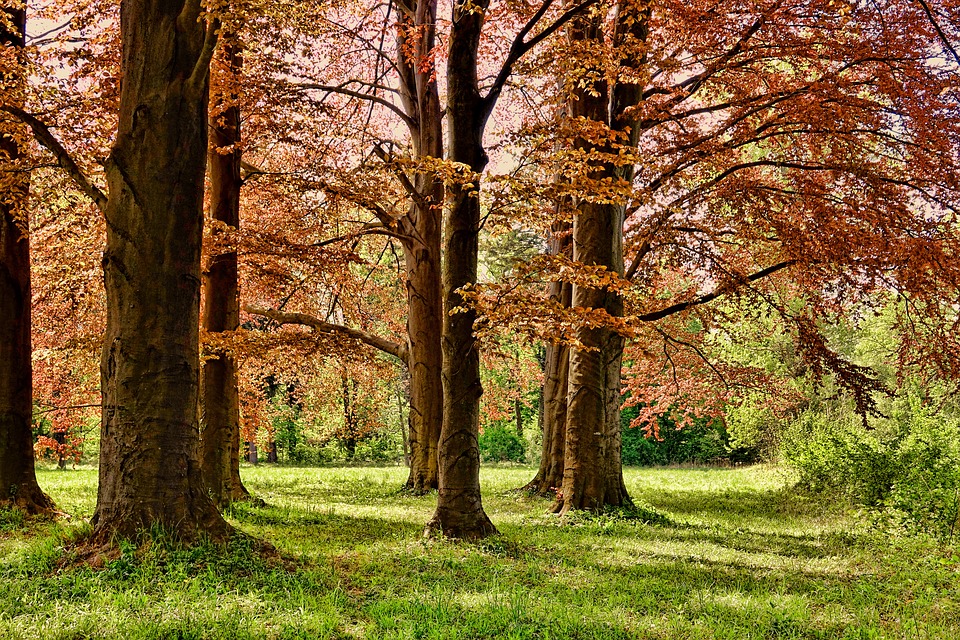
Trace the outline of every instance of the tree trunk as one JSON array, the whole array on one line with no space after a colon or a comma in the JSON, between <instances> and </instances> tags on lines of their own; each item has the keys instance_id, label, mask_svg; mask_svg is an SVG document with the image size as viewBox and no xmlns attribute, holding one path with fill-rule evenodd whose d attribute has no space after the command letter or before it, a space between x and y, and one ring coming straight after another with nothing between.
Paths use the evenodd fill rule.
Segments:
<instances>
[{"instance_id":1,"label":"tree trunk","mask_svg":"<svg viewBox=\"0 0 960 640\"><path fill-rule=\"evenodd\" d=\"M586 348L570 350L564 480L554 510L563 514L575 509L599 510L607 506L630 505L622 474L620 420L621 371L624 338L606 327L578 329L577 338ZM589 266L600 265L617 274L625 272L622 247L625 202L593 202L588 194L580 201L574 220L573 261ZM629 147L636 147L639 133L632 114L642 98L642 87L635 83L616 83L611 89L604 80L595 80L589 90L578 89L567 105L571 116L601 123L625 136ZM650 7L635 0L623 0L617 7L613 45L636 47L647 40ZM573 288L573 306L588 309L603 309L614 318L623 315L623 297L611 290L578 285ZM600 16L585 16L574 20L568 34L572 40L599 43L603 40ZM633 167L595 160L591 178L631 184L633 179ZM578 139L574 144L587 152L600 146L606 157L616 157L620 150L609 135L607 145L598 145L595 140ZM642 53L625 55L620 64L635 68L646 63Z\"/></svg>"},{"instance_id":2,"label":"tree trunk","mask_svg":"<svg viewBox=\"0 0 960 640\"><path fill-rule=\"evenodd\" d=\"M240 440L240 417L236 362L231 354L222 351L204 362L202 369L202 386L201 463L205 485L216 504L221 507L251 497L239 476ZM233 94L216 96L211 122L208 157L211 219L235 228L239 228L241 140L238 96ZM232 252L211 256L203 275L203 305L202 328L209 333L236 331L239 326L239 293L237 252ZM242 61L240 46L231 38L221 44L221 57L228 80L225 84L232 87L240 72Z\"/></svg>"},{"instance_id":3,"label":"tree trunk","mask_svg":"<svg viewBox=\"0 0 960 640\"><path fill-rule=\"evenodd\" d=\"M477 191L478 175L469 183L455 182L449 187L450 208L445 219L443 288L445 300L443 323L443 424L440 438L439 459L440 472L437 509L427 530L438 530L450 538L479 539L497 532L482 508L479 478L478 418L481 388L478 345L473 333L475 313L472 309L451 314L452 310L464 305L458 289L476 282L480 215L480 204ZM482 138L489 111L479 92L477 78L477 53L487 0L477 4L459 0L454 4L450 38L447 74L448 91L447 102L450 160L461 163L477 174L482 171L488 160L482 145Z\"/></svg>"},{"instance_id":4,"label":"tree trunk","mask_svg":"<svg viewBox=\"0 0 960 640\"><path fill-rule=\"evenodd\" d=\"M103 260L107 301L107 322L101 362L103 413L97 506L92 521L96 540L109 543L115 536L133 537L139 530L157 526L187 543L203 536L224 540L232 530L219 514L204 485L199 462L198 404L199 388L199 310L203 191L207 145L208 61L213 49L213 26L205 30L199 3L180 1L125 0L121 3L122 79L118 133L106 165L109 196L106 207L107 245Z\"/></svg>"},{"instance_id":5,"label":"tree trunk","mask_svg":"<svg viewBox=\"0 0 960 640\"><path fill-rule=\"evenodd\" d=\"M443 182L430 171L420 171L415 175L409 213L401 222L407 287L410 390L409 432L410 436L410 471L406 487L416 494L438 488L438 444L443 416L441 333L443 329L443 298L441 278L441 223L444 194ZM442 112L432 59L436 43L436 0L414 0L403 3L398 39L398 68L400 72L401 99L409 121L415 161L443 158Z\"/></svg>"},{"instance_id":6,"label":"tree trunk","mask_svg":"<svg viewBox=\"0 0 960 640\"><path fill-rule=\"evenodd\" d=\"M562 487L564 468L564 456L567 404L566 396L568 383L569 347L559 344L547 344L544 365L544 380L542 390L542 448L540 464L536 476L522 489L540 496L554 495ZM555 255L561 254L569 257L573 253L570 223L556 223L551 231L550 252ZM549 296L563 307L570 307L573 288L570 283L559 281L549 284Z\"/></svg>"},{"instance_id":7,"label":"tree trunk","mask_svg":"<svg viewBox=\"0 0 960 640\"><path fill-rule=\"evenodd\" d=\"M31 425L32 415L32 374L30 252L26 204L29 185L29 174L15 171L0 171L0 506L14 506L30 514L48 514L54 511L53 501L40 489L36 479ZM25 26L25 11L4 6L2 10L10 18L16 31L10 32L0 24L0 41L4 47L12 46L13 54L5 59L13 64L11 68L0 68L3 92L11 91L14 95L4 95L3 100L23 104L18 94L26 84L22 66ZM11 167L19 160L19 149L15 137L15 124L0 119L0 166Z\"/></svg>"},{"instance_id":8,"label":"tree trunk","mask_svg":"<svg viewBox=\"0 0 960 640\"><path fill-rule=\"evenodd\" d=\"M622 506L630 503L622 478L619 432L620 372L623 349L623 338L606 327L578 329L577 336L585 348L570 350L564 475L561 493L554 508L562 514L572 509L599 510L606 506ZM624 208L607 204L584 204L579 209L574 226L574 260L587 265L601 264L619 273L623 270L621 241ZM608 290L581 286L573 286L573 306L585 308L603 308L612 316L622 315L623 306L622 297Z\"/></svg>"}]
</instances>

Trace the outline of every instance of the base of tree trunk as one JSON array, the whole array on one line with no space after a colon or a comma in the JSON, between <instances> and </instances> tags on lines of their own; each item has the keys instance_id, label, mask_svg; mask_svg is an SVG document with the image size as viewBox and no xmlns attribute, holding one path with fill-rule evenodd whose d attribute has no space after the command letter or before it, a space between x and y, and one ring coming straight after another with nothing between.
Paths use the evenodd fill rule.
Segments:
<instances>
[{"instance_id":1,"label":"base of tree trunk","mask_svg":"<svg viewBox=\"0 0 960 640\"><path fill-rule=\"evenodd\" d=\"M237 532L222 516L208 496L198 496L191 500L185 500L176 505L161 503L140 503L120 505L108 510L98 509L91 520L94 527L91 540L94 545L109 546L121 539L134 539L146 532L165 535L181 544L192 545L204 539L220 544L225 542Z\"/></svg>"},{"instance_id":2,"label":"base of tree trunk","mask_svg":"<svg viewBox=\"0 0 960 640\"><path fill-rule=\"evenodd\" d=\"M421 477L413 478L412 473L404 485L403 490L408 492L416 496L422 496L438 489L438 483L435 481L431 482Z\"/></svg>"},{"instance_id":3,"label":"base of tree trunk","mask_svg":"<svg viewBox=\"0 0 960 640\"><path fill-rule=\"evenodd\" d=\"M28 516L53 517L58 513L55 505L51 498L37 485L22 484L17 487L16 494L12 497L0 500L0 509L12 508L20 510Z\"/></svg>"},{"instance_id":4,"label":"base of tree trunk","mask_svg":"<svg viewBox=\"0 0 960 640\"><path fill-rule=\"evenodd\" d=\"M597 513L609 508L632 507L633 503L621 478L618 483L608 487L601 498L581 493L572 497L561 495L551 507L550 511L561 516L567 515L570 511L585 511Z\"/></svg>"},{"instance_id":5,"label":"base of tree trunk","mask_svg":"<svg viewBox=\"0 0 960 640\"><path fill-rule=\"evenodd\" d=\"M562 468L559 476L547 477L543 474L542 470L529 482L525 485L519 488L518 491L539 497L555 497L557 492L563 485Z\"/></svg>"},{"instance_id":6,"label":"base of tree trunk","mask_svg":"<svg viewBox=\"0 0 960 640\"><path fill-rule=\"evenodd\" d=\"M469 510L438 507L432 519L426 526L424 535L428 537L434 537L438 535L452 539L471 541L480 540L499 533L487 516L477 500L478 508Z\"/></svg>"}]
</instances>

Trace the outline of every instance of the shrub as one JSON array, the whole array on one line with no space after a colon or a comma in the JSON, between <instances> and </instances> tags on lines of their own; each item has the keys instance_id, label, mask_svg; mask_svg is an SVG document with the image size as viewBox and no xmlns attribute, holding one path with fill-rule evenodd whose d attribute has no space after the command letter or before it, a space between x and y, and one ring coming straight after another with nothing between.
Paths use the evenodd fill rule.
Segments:
<instances>
[{"instance_id":1,"label":"shrub","mask_svg":"<svg viewBox=\"0 0 960 640\"><path fill-rule=\"evenodd\" d=\"M642 429L629 427L630 423L637 415L637 408L628 406L621 412L622 432L622 460L625 465L651 466L656 465L694 463L702 464L714 462L728 458L731 452L728 435L721 421L710 419L696 419L691 425L678 430L674 421L663 415L658 418L659 424L660 441L646 437Z\"/></svg>"},{"instance_id":2,"label":"shrub","mask_svg":"<svg viewBox=\"0 0 960 640\"><path fill-rule=\"evenodd\" d=\"M957 534L960 515L960 420L946 416L938 416L915 394L909 394L894 405L890 418L878 421L876 427L868 432L852 411L808 412L795 421L784 437L781 450L784 460L799 472L799 486L818 492L840 494L856 504L872 508L910 531L928 533L944 541Z\"/></svg>"},{"instance_id":3,"label":"shrub","mask_svg":"<svg viewBox=\"0 0 960 640\"><path fill-rule=\"evenodd\" d=\"M485 428L479 437L479 447L481 459L486 462L525 462L526 441L512 429L501 425L494 425Z\"/></svg>"}]
</instances>

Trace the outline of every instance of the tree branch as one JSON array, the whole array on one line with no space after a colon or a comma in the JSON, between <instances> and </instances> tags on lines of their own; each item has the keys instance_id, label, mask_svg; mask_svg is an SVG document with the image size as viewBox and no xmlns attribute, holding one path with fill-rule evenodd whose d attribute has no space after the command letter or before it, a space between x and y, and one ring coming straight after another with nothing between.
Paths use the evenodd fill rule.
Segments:
<instances>
[{"instance_id":1,"label":"tree branch","mask_svg":"<svg viewBox=\"0 0 960 640\"><path fill-rule=\"evenodd\" d=\"M314 90L325 91L329 93L334 93L369 101L380 105L392 111L406 124L412 128L416 128L419 123L414 123L410 116L403 111L400 107L385 99L377 95L349 89L344 86L352 81L348 81L340 85L327 85L311 83L293 83L293 87L305 90Z\"/></svg>"},{"instance_id":2,"label":"tree branch","mask_svg":"<svg viewBox=\"0 0 960 640\"><path fill-rule=\"evenodd\" d=\"M364 343L397 358L403 363L409 367L409 356L407 346L381 337L366 331L326 322L312 315L301 313L286 313L275 310L245 305L244 311L256 315L268 318L282 325L298 325L310 327L314 330L323 333L343 335Z\"/></svg>"},{"instance_id":3,"label":"tree branch","mask_svg":"<svg viewBox=\"0 0 960 640\"><path fill-rule=\"evenodd\" d=\"M585 0L567 10L552 23L528 41L524 39L539 22L553 4L553 0L544 0L543 3L517 34L512 43L506 59L484 98L484 111L488 116L493 108L513 70L513 66L521 57L572 19L597 2L599 0Z\"/></svg>"},{"instance_id":4,"label":"tree branch","mask_svg":"<svg viewBox=\"0 0 960 640\"><path fill-rule=\"evenodd\" d=\"M677 303L660 310L636 316L637 320L644 322L653 322L693 307L705 304L731 291L731 286L722 286L711 292L687 302ZM788 260L768 267L743 279L744 284L754 282L795 264L795 260Z\"/></svg>"},{"instance_id":5,"label":"tree branch","mask_svg":"<svg viewBox=\"0 0 960 640\"><path fill-rule=\"evenodd\" d=\"M942 42L952 55L952 56L959 66L960 64L960 55L950 42L947 36L942 29L933 12L926 0L917 0L917 1L923 9L928 19L936 31Z\"/></svg>"},{"instance_id":6,"label":"tree branch","mask_svg":"<svg viewBox=\"0 0 960 640\"><path fill-rule=\"evenodd\" d=\"M70 154L55 137L48 126L33 115L17 107L6 105L2 105L0 109L12 115L30 127L37 141L54 155L60 167L64 169L84 194L91 198L100 210L104 212L107 202L107 195L94 184L89 179Z\"/></svg>"}]
</instances>

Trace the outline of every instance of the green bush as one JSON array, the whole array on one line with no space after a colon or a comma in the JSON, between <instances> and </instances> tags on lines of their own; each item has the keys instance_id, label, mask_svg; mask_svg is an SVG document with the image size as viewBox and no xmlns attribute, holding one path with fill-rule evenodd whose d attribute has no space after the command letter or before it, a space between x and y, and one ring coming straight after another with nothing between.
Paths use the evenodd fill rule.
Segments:
<instances>
[{"instance_id":1,"label":"green bush","mask_svg":"<svg viewBox=\"0 0 960 640\"><path fill-rule=\"evenodd\" d=\"M877 421L876 427L868 431L853 411L808 412L795 421L784 437L781 450L784 460L798 471L800 487L818 492L840 494L856 504L872 508L910 531L928 533L942 540L952 539L957 533L960 516L960 421L947 415L935 416L928 405L914 394L909 394L895 403L888 419Z\"/></svg>"},{"instance_id":2,"label":"green bush","mask_svg":"<svg viewBox=\"0 0 960 640\"><path fill-rule=\"evenodd\" d=\"M517 434L515 430L501 425L494 425L485 428L479 437L479 447L481 459L486 462L524 462L526 453L526 441Z\"/></svg>"},{"instance_id":3,"label":"green bush","mask_svg":"<svg viewBox=\"0 0 960 640\"><path fill-rule=\"evenodd\" d=\"M622 460L624 465L639 466L648 466L691 463L704 464L727 459L731 456L729 437L721 421L706 418L694 420L691 425L678 429L672 419L664 415L658 416L660 440L646 437L641 428L630 427L630 423L637 416L637 407L627 407L621 411L622 433Z\"/></svg>"}]
</instances>

